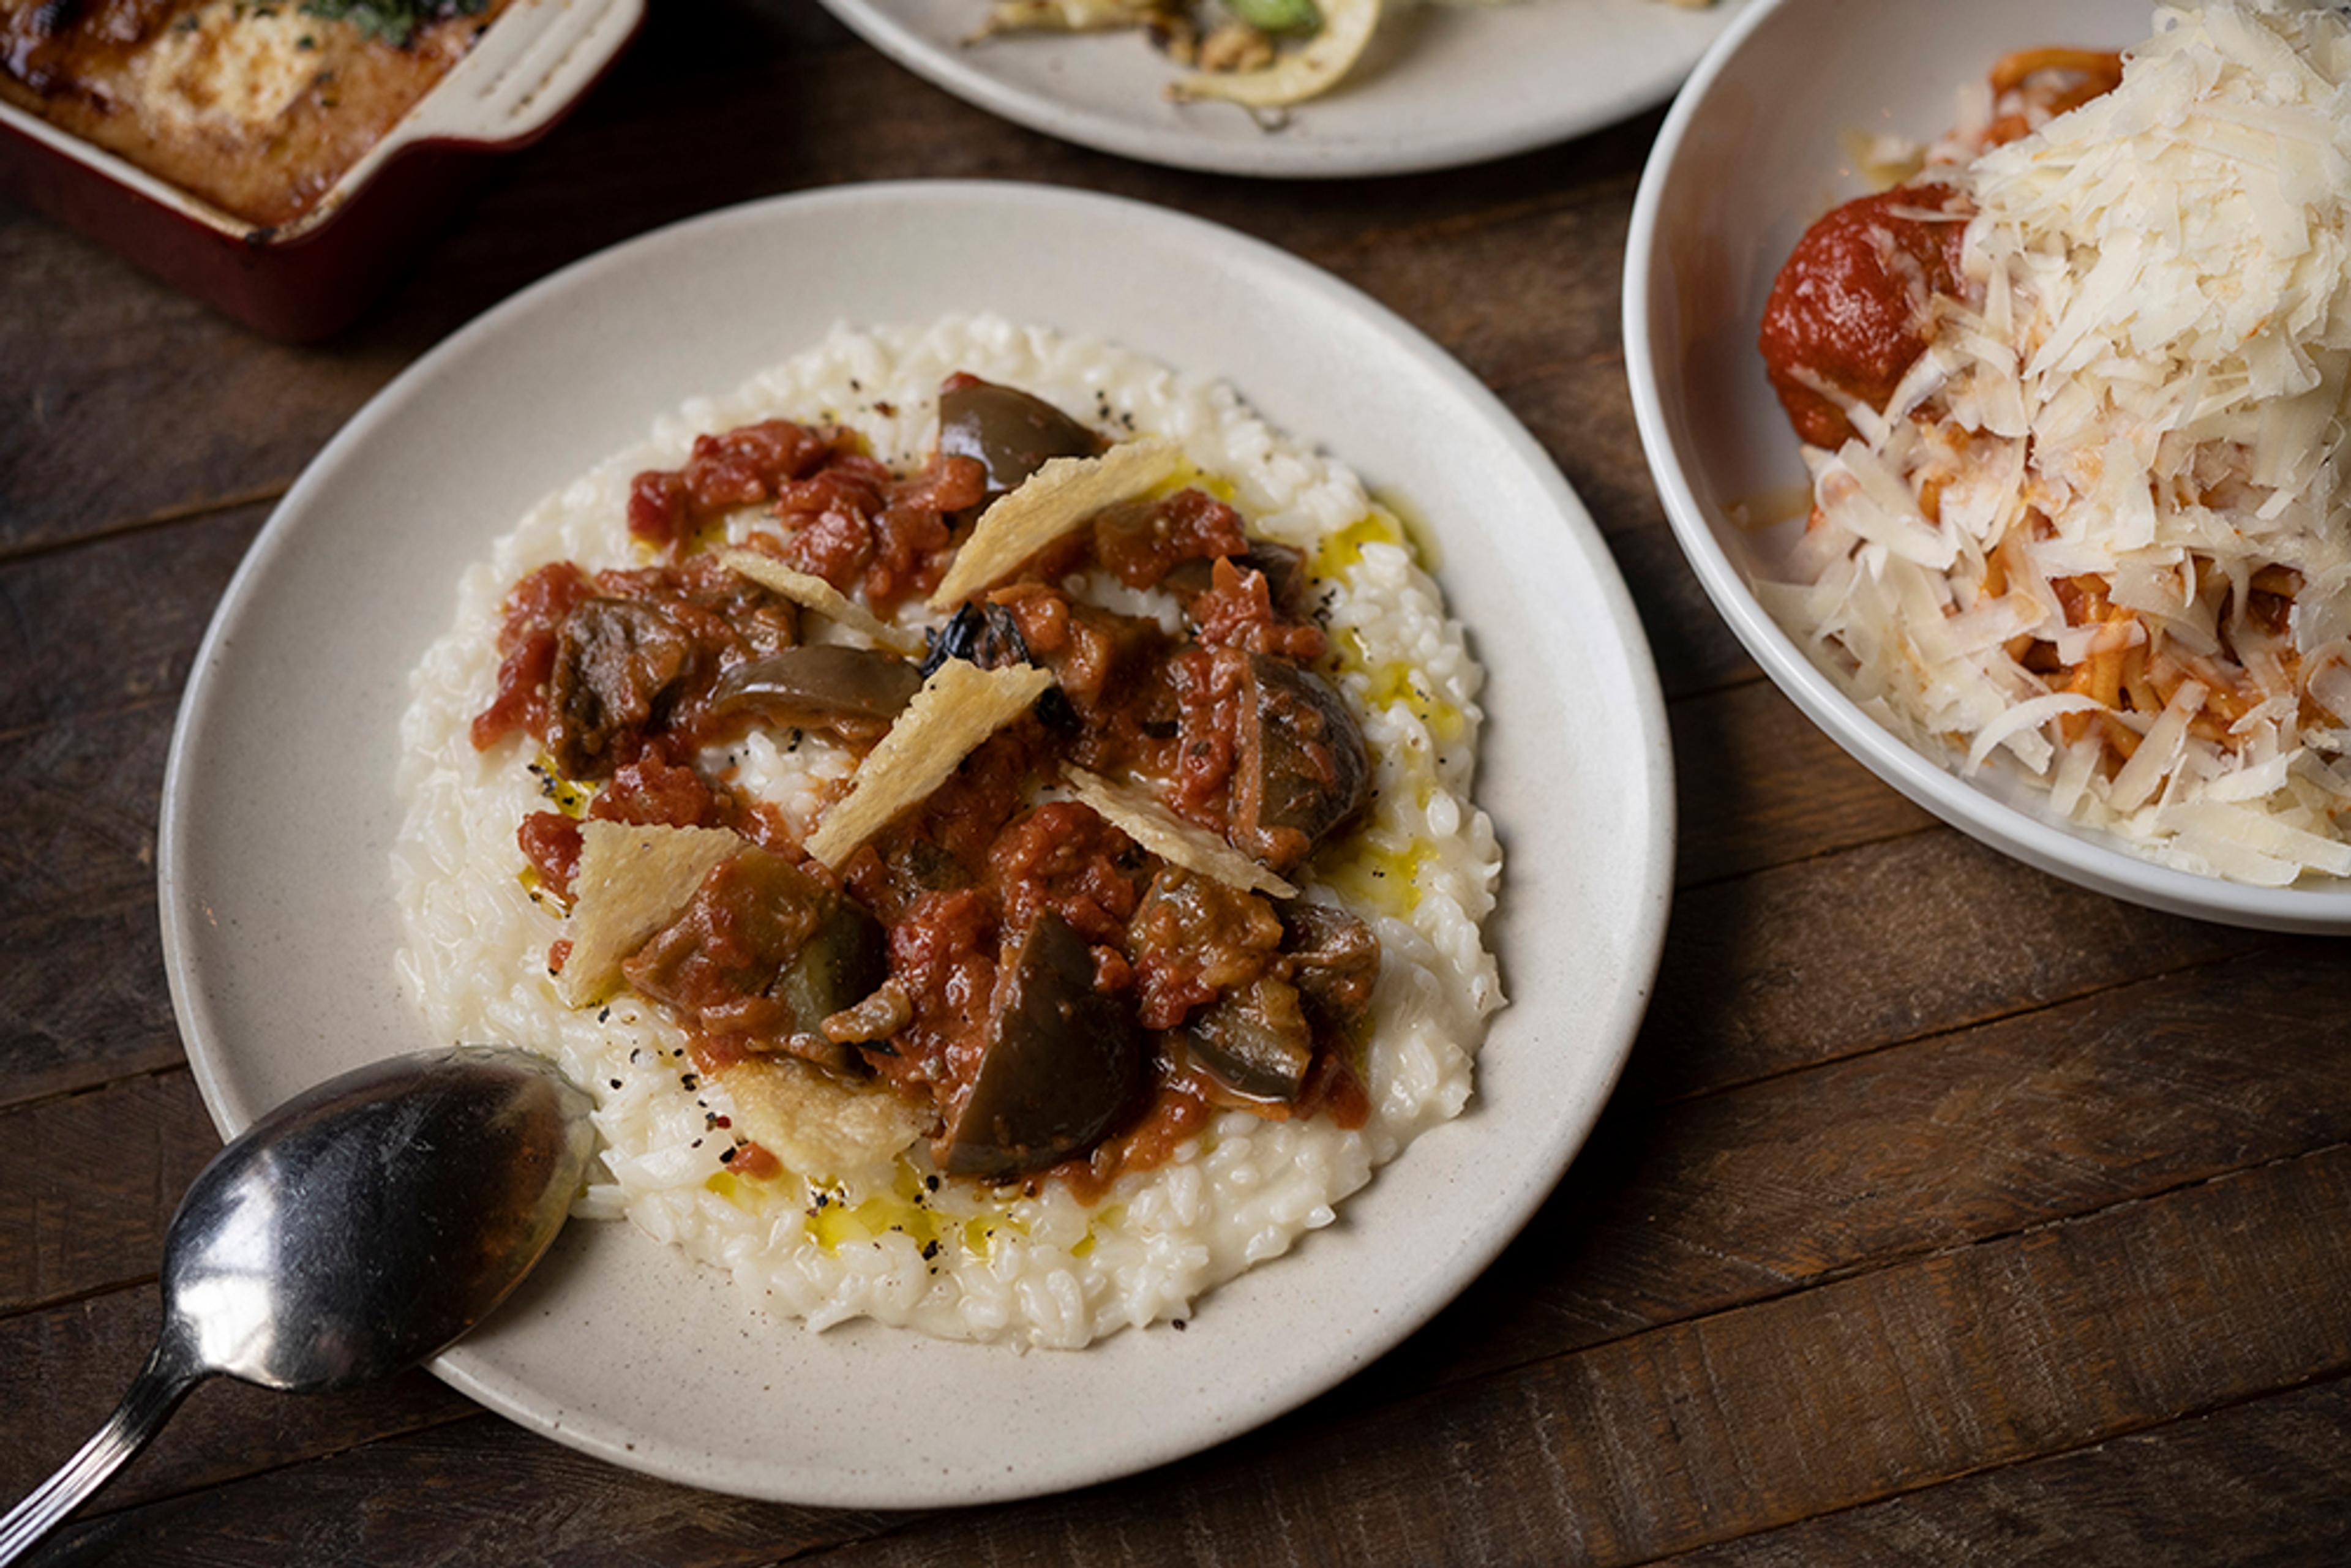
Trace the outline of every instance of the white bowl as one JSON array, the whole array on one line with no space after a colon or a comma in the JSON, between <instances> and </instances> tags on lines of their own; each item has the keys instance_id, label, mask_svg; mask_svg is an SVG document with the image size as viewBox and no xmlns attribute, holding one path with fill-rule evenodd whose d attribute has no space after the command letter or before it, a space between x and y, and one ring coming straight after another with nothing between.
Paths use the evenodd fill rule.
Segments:
<instances>
[{"instance_id":1,"label":"white bowl","mask_svg":"<svg viewBox=\"0 0 2351 1568\"><path fill-rule=\"evenodd\" d=\"M2151 7L2141 0L1975 0L1962 5L1886 0L1761 0L1729 29L1700 63L1664 125L1640 186L1627 248L1624 328L1628 373L1645 449L1677 539L1714 603L1768 675L1827 735L1880 778L1949 823L2004 853L2077 884L2161 910L2264 929L2351 934L2351 885L2310 877L2285 890L2238 884L2151 863L2109 834L2064 822L2022 779L1989 769L1971 780L1907 745L1866 716L1762 609L1749 584L1769 559L1773 536L1741 528L1729 512L1742 502L1762 517L1787 515L1806 481L1797 443L1769 383L1755 343L1762 309L1777 270L1809 224L1838 202L1866 191L1843 146L1850 129L1931 138L1953 120L1958 88L1980 79L2001 54L2036 44L2124 47L2149 36Z\"/></svg>"}]
</instances>

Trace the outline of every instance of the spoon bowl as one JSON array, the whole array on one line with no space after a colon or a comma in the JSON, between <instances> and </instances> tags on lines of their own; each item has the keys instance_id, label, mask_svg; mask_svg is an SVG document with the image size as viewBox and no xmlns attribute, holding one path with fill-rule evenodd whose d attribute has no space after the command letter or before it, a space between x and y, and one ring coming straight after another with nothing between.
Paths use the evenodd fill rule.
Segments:
<instances>
[{"instance_id":1,"label":"spoon bowl","mask_svg":"<svg viewBox=\"0 0 2351 1568\"><path fill-rule=\"evenodd\" d=\"M0 1566L19 1557L144 1444L195 1385L216 1374L288 1392L324 1392L380 1379L433 1355L481 1321L519 1284L559 1231L595 1148L590 1099L547 1061L507 1048L463 1047L384 1060L319 1085L267 1113L205 1166L183 1198L167 1233L162 1279L163 1321L156 1347L107 1427L42 1488L0 1521Z\"/></svg>"}]
</instances>

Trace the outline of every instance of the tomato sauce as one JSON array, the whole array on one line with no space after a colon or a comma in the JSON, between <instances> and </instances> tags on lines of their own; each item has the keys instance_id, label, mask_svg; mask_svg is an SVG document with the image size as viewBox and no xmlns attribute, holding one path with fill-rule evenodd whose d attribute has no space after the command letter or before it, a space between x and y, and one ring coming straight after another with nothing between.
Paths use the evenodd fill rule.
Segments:
<instances>
[{"instance_id":1,"label":"tomato sauce","mask_svg":"<svg viewBox=\"0 0 2351 1568\"><path fill-rule=\"evenodd\" d=\"M1299 670L1328 653L1326 634L1295 613L1296 553L1249 540L1234 509L1196 488L1110 511L970 608L974 636L933 655L1042 664L1057 682L1036 709L977 747L941 785L832 872L804 857L778 810L739 800L696 760L730 736L714 695L726 670L798 642L798 610L716 562L712 525L746 506L766 509L778 525L746 542L863 600L880 614L934 586L987 489L979 459L946 454L903 479L862 453L842 431L772 421L698 439L685 465L635 476L629 525L654 564L594 573L560 562L517 582L504 609L498 693L473 726L477 747L528 733L557 761L549 793L563 800L569 755L602 780L580 815L539 810L521 821L517 846L549 894L570 896L588 822L733 829L761 848L720 863L682 911L622 966L632 986L686 1026L700 1069L716 1074L780 1049L852 1075L870 1073L940 1122L945 1150L1024 984L1092 992L1129 1014L1147 1067L1124 1111L1100 1110L1111 1129L1084 1154L1008 1179L1061 1179L1096 1197L1123 1173L1156 1166L1234 1104L1273 1117L1322 1113L1358 1125L1366 1105L1336 1033L1317 1026L1312 1065L1287 1104L1237 1097L1180 1044L1189 1019L1271 974L1288 995L1285 921L1266 898L1170 868L1083 803L1049 795L1071 765L1162 780L1180 814L1223 836L1228 821L1266 661ZM800 963L846 908L871 936L873 977L811 1009ZM1189 633L1072 599L1061 578L1098 566L1135 589L1166 587L1192 621ZM822 1019L868 1002L902 1024L884 1038L843 1031L837 1046L820 1033ZM1049 1001L1018 1026L1042 1040L1075 1003ZM1066 925L1049 973L1026 957L1033 934ZM1037 1148L1026 1134L1003 1134L992 1147ZM732 1166L747 1174L758 1163L746 1145ZM1288 573L1279 597L1265 573Z\"/></svg>"},{"instance_id":2,"label":"tomato sauce","mask_svg":"<svg viewBox=\"0 0 2351 1568\"><path fill-rule=\"evenodd\" d=\"M1883 408L1929 340L1932 298L1963 294L1962 244L1969 208L1961 194L1944 185L1905 186L1847 203L1820 220L1804 235L1778 276L1763 313L1761 347L1772 384L1799 435L1810 444L1834 448L1853 434L1845 413L1823 388L1876 410Z\"/></svg>"}]
</instances>

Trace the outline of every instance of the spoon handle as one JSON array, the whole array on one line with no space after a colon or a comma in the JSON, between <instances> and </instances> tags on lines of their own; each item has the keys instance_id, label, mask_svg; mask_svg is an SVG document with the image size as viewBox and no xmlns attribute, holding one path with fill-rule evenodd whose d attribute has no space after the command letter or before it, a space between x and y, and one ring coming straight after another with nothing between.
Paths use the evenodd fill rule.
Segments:
<instances>
[{"instance_id":1,"label":"spoon handle","mask_svg":"<svg viewBox=\"0 0 2351 1568\"><path fill-rule=\"evenodd\" d=\"M105 1426L50 1478L0 1520L0 1568L17 1562L152 1437L204 1374L189 1366L185 1359L159 1343Z\"/></svg>"}]
</instances>

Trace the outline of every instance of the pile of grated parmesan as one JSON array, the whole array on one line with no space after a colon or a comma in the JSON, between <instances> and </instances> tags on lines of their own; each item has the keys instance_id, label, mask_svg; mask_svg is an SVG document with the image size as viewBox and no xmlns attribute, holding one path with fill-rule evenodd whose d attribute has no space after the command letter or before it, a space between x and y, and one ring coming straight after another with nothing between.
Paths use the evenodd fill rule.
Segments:
<instances>
[{"instance_id":1,"label":"pile of grated parmesan","mask_svg":"<svg viewBox=\"0 0 2351 1568\"><path fill-rule=\"evenodd\" d=\"M2119 89L1936 178L1972 197L1966 265L1981 303L1936 299L1931 340L1885 410L1845 409L1858 437L1834 453L1807 448L1816 513L1784 582L1756 585L1768 609L1823 657L1871 715L1921 748L1949 751L1970 775L1997 756L2045 786L2056 813L2114 833L2147 858L2201 873L2268 885L2351 874L2351 26L2340 13L2256 1L2157 10L2153 37L2130 54ZM2130 658L2139 703L2071 691L2019 661L2037 639L2068 667L2102 654ZM2300 580L2282 628L2249 612L2254 577L2268 588ZM2067 579L2102 584L2105 609L2071 625L2058 584ZM2168 695L2150 705L2148 670L2163 674Z\"/></svg>"}]
</instances>

